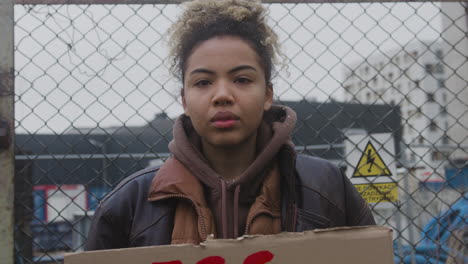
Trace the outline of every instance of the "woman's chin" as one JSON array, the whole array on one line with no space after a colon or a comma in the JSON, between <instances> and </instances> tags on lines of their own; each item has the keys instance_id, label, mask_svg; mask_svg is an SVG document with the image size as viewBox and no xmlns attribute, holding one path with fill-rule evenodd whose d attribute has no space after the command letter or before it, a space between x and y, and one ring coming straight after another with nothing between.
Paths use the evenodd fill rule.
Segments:
<instances>
[{"instance_id":1,"label":"woman's chin","mask_svg":"<svg viewBox=\"0 0 468 264\"><path fill-rule=\"evenodd\" d=\"M207 139L207 143L213 147L218 148L227 148L225 149L234 148L238 148L248 142L250 141L246 138L241 137L232 135L221 135Z\"/></svg>"},{"instance_id":2,"label":"woman's chin","mask_svg":"<svg viewBox=\"0 0 468 264\"><path fill-rule=\"evenodd\" d=\"M240 141L238 140L230 139L226 138L228 139L219 139L210 141L209 144L214 147L219 148L233 148L237 146L239 146Z\"/></svg>"}]
</instances>

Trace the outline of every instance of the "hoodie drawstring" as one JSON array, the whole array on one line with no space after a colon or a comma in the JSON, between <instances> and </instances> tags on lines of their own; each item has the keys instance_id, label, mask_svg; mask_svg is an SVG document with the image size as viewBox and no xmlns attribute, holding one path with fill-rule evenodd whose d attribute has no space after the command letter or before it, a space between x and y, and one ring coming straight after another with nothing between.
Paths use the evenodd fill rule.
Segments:
<instances>
[{"instance_id":1,"label":"hoodie drawstring","mask_svg":"<svg viewBox=\"0 0 468 264\"><path fill-rule=\"evenodd\" d=\"M222 202L221 200L222 222L222 238L230 238L228 232L227 208L227 188L225 180L221 180L221 196ZM239 205L240 189L240 185L236 185L234 192L233 207L234 211L233 212L233 233L234 237L232 238L237 238L239 235L238 224L239 226Z\"/></svg>"},{"instance_id":2,"label":"hoodie drawstring","mask_svg":"<svg viewBox=\"0 0 468 264\"><path fill-rule=\"evenodd\" d=\"M239 199L240 189L240 185L237 185L234 192L234 202L233 200L234 206L233 205L234 211L234 217L233 221L234 229L234 238L237 238L239 235L238 226L239 218L238 220L239 206Z\"/></svg>"},{"instance_id":3,"label":"hoodie drawstring","mask_svg":"<svg viewBox=\"0 0 468 264\"><path fill-rule=\"evenodd\" d=\"M222 226L222 238L228 238L227 229L227 200L226 187L226 183L225 181L221 179L221 193L222 195L221 199L222 199L221 204L221 208Z\"/></svg>"}]
</instances>

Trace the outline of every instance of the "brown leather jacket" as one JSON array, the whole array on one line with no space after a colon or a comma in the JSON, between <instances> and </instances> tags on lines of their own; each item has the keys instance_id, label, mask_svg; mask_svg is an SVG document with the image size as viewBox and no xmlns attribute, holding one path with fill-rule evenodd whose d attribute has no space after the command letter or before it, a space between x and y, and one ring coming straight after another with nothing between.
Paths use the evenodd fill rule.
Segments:
<instances>
[{"instance_id":1,"label":"brown leather jacket","mask_svg":"<svg viewBox=\"0 0 468 264\"><path fill-rule=\"evenodd\" d=\"M281 177L281 210L280 219L281 231L297 232L319 228L345 226L374 225L375 221L366 203L348 180L337 167L325 160L302 155L298 155L292 173L294 177ZM138 172L127 178L122 182L107 196L103 199L95 213L85 249L92 250L171 244L176 208L181 197L172 197L175 199L162 199L154 201L148 201L150 186L154 177L158 177L159 167ZM290 179L286 181L282 179Z\"/></svg>"}]
</instances>

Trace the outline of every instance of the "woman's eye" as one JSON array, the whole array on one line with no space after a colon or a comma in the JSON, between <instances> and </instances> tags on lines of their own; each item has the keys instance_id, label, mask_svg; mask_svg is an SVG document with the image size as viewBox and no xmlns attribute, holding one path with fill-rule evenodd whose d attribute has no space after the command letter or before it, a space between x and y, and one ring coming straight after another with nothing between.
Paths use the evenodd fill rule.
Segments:
<instances>
[{"instance_id":1,"label":"woman's eye","mask_svg":"<svg viewBox=\"0 0 468 264\"><path fill-rule=\"evenodd\" d=\"M239 77L241 78L237 78L235 82L238 83L242 84L246 84L251 83L251 80L247 78L243 77Z\"/></svg>"},{"instance_id":2,"label":"woman's eye","mask_svg":"<svg viewBox=\"0 0 468 264\"><path fill-rule=\"evenodd\" d=\"M195 81L195 86L200 87L206 86L210 84L210 81L206 80L200 80L196 82Z\"/></svg>"}]
</instances>

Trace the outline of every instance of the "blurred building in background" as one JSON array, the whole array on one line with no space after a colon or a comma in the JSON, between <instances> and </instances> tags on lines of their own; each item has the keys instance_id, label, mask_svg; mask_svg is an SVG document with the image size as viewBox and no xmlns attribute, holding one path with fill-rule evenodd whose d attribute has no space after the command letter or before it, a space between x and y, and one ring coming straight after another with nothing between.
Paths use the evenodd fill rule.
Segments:
<instances>
[{"instance_id":1,"label":"blurred building in background","mask_svg":"<svg viewBox=\"0 0 468 264\"><path fill-rule=\"evenodd\" d=\"M438 42L415 42L402 48L396 49L383 55L372 56L364 60L355 62L345 72L345 79L343 83L346 102L360 102L368 104L388 104L401 106L402 133L405 163L406 167L414 169L420 180L437 180L443 178L444 170L450 157L457 145L456 139L449 134L454 122L450 118L451 114L449 108L454 94L446 87L447 73L443 60L446 52L442 44Z\"/></svg>"},{"instance_id":2,"label":"blurred building in background","mask_svg":"<svg viewBox=\"0 0 468 264\"><path fill-rule=\"evenodd\" d=\"M468 161L468 39L467 35L468 29L468 2L457 3L441 2L442 26L442 31L441 38L444 44L444 55L443 60L446 71L446 80L445 85L448 91L448 98L449 102L447 106L449 125L447 133L452 140L456 147L450 156L455 162L457 167L466 166ZM460 4L465 7L461 8Z\"/></svg>"}]
</instances>

